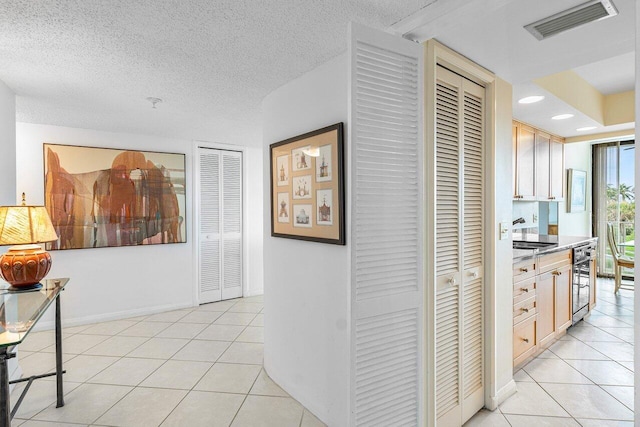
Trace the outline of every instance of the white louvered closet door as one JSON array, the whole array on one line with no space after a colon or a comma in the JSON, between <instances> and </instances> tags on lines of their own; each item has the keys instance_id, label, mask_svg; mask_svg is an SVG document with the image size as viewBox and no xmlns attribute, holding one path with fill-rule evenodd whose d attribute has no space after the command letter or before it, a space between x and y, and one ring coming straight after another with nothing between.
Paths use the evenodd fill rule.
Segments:
<instances>
[{"instance_id":1,"label":"white louvered closet door","mask_svg":"<svg viewBox=\"0 0 640 427\"><path fill-rule=\"evenodd\" d=\"M198 216L199 238L199 299L201 304L242 296L242 153L204 148L198 148L198 169L199 205Z\"/></svg>"},{"instance_id":2,"label":"white louvered closet door","mask_svg":"<svg viewBox=\"0 0 640 427\"><path fill-rule=\"evenodd\" d=\"M436 414L438 426L460 426L484 406L483 371L483 269L484 235L483 226L484 191L483 180L484 154L484 88L438 65L436 84L436 335Z\"/></svg>"},{"instance_id":3,"label":"white louvered closet door","mask_svg":"<svg viewBox=\"0 0 640 427\"><path fill-rule=\"evenodd\" d=\"M423 220L422 194L423 183L423 52L419 44L352 24L350 50L350 129L349 158L351 162L351 243L352 247L351 280L351 426L422 426L424 413L423 390Z\"/></svg>"}]
</instances>

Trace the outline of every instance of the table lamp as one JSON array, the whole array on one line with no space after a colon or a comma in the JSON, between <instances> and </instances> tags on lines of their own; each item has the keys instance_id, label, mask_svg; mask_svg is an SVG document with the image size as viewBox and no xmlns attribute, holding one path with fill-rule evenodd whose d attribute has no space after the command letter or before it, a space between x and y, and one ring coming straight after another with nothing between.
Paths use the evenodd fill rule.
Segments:
<instances>
[{"instance_id":1,"label":"table lamp","mask_svg":"<svg viewBox=\"0 0 640 427\"><path fill-rule=\"evenodd\" d=\"M0 257L0 276L14 287L23 288L34 287L44 278L51 268L52 262L50 254L38 244L57 240L57 236L47 210L44 206L26 206L25 193L22 193L22 206L0 206L0 245L16 245L9 248L7 252Z\"/></svg>"}]
</instances>

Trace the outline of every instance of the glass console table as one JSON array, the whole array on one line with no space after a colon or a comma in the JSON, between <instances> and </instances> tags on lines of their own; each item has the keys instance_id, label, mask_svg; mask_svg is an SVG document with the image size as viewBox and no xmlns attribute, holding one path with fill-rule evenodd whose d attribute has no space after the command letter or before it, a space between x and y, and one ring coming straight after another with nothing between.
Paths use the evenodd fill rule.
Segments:
<instances>
[{"instance_id":1,"label":"glass console table","mask_svg":"<svg viewBox=\"0 0 640 427\"><path fill-rule=\"evenodd\" d=\"M37 379L55 375L57 384L57 407L64 406L62 373L62 343L60 303L60 294L69 280L68 278L46 279L41 282L42 286L34 289L15 289L7 285L0 288L0 427L10 427L11 421L33 381ZM40 375L9 381L9 374L7 364L7 360L15 357L15 346L22 342L45 312L55 300L55 325L56 371ZM27 381L27 385L11 410L9 384Z\"/></svg>"}]
</instances>

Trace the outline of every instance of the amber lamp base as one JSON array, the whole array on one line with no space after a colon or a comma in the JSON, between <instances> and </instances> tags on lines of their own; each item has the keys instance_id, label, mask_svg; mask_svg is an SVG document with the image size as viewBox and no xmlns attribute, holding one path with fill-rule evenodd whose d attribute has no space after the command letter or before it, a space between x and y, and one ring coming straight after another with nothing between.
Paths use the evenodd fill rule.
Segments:
<instances>
[{"instance_id":1,"label":"amber lamp base","mask_svg":"<svg viewBox=\"0 0 640 427\"><path fill-rule=\"evenodd\" d=\"M19 245L10 247L8 251L0 257L0 276L14 287L30 287L40 282L49 272L52 264L51 256L48 252L38 245L30 244L32 245Z\"/></svg>"}]
</instances>

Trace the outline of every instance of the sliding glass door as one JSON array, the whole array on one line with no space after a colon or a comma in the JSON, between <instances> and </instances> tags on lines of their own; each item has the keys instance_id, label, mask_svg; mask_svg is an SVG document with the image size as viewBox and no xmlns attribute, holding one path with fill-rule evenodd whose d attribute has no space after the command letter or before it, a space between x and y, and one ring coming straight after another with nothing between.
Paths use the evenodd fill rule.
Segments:
<instances>
[{"instance_id":1,"label":"sliding glass door","mask_svg":"<svg viewBox=\"0 0 640 427\"><path fill-rule=\"evenodd\" d=\"M607 224L612 224L619 252L633 257L635 250L635 238L634 155L635 141L625 141L605 144L597 144L593 146L594 235L599 237L598 254L598 274L605 276L614 276L613 261L610 248L607 239ZM623 269L623 275L632 278L634 274L633 269Z\"/></svg>"}]
</instances>

